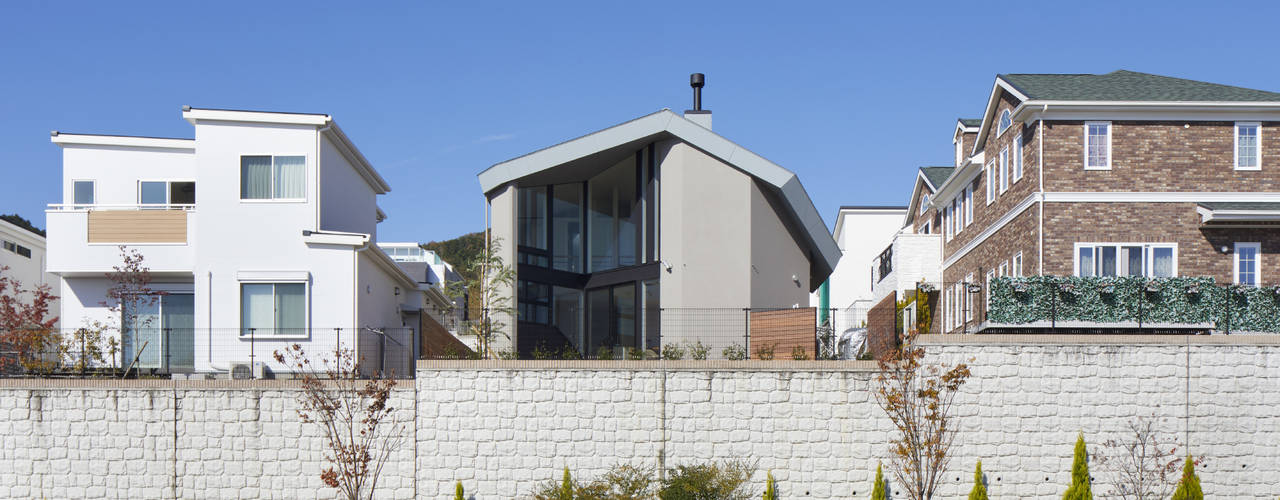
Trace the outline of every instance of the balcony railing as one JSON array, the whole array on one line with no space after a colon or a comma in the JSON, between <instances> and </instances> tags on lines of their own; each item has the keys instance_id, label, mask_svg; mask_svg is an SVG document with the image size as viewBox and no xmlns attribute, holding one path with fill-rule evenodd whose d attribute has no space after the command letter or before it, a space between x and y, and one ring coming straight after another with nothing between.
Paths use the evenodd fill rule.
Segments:
<instances>
[{"instance_id":1,"label":"balcony railing","mask_svg":"<svg viewBox=\"0 0 1280 500\"><path fill-rule=\"evenodd\" d=\"M987 315L987 328L994 327L1088 325L1095 327L1147 328L1203 326L1227 333L1261 332L1280 333L1280 287L1251 287L1217 284L1213 278L1199 277L1152 278L1138 277L1070 277L1036 276L1019 278L1002 277L992 280Z\"/></svg>"},{"instance_id":2,"label":"balcony railing","mask_svg":"<svg viewBox=\"0 0 1280 500\"><path fill-rule=\"evenodd\" d=\"M49 206L50 212L87 212L86 243L133 244L180 244L187 243L188 212L194 210L194 205L142 204L98 204L92 205L54 204Z\"/></svg>"}]
</instances>

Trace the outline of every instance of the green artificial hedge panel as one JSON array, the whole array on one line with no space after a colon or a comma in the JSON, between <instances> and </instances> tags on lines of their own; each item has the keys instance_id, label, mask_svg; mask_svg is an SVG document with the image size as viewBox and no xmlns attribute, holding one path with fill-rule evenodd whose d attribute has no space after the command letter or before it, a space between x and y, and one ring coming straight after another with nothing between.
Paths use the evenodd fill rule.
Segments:
<instances>
[{"instance_id":1,"label":"green artificial hedge panel","mask_svg":"<svg viewBox=\"0 0 1280 500\"><path fill-rule=\"evenodd\" d=\"M1236 285L1218 286L1212 278L1196 277L1156 278L1130 277L1070 277L1035 276L1019 278L1003 277L994 279L991 284L988 322L1008 324L1021 324L1054 319L1055 312L1058 321L1087 321L1104 323L1140 320L1144 323L1171 323L1176 324L1213 323L1218 330L1269 332L1280 332L1280 296L1274 288L1241 287Z\"/></svg>"}]
</instances>

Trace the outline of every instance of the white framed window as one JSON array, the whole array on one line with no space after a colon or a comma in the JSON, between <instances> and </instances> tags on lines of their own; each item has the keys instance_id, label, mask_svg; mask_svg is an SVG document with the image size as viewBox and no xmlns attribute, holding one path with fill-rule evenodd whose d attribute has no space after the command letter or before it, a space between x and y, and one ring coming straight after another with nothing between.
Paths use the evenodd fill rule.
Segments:
<instances>
[{"instance_id":1,"label":"white framed window","mask_svg":"<svg viewBox=\"0 0 1280 500\"><path fill-rule=\"evenodd\" d=\"M964 292L964 317L966 322L973 321L973 313L972 294L969 293L968 284L974 283L974 275L970 273L966 276L965 283L961 285Z\"/></svg>"},{"instance_id":2,"label":"white framed window","mask_svg":"<svg viewBox=\"0 0 1280 500\"><path fill-rule=\"evenodd\" d=\"M1084 123L1084 169L1089 170L1111 170L1111 123L1103 121L1090 121Z\"/></svg>"},{"instance_id":3,"label":"white framed window","mask_svg":"<svg viewBox=\"0 0 1280 500\"><path fill-rule=\"evenodd\" d=\"M994 202L995 196L996 175L995 164L994 160L986 164L986 204L989 205Z\"/></svg>"},{"instance_id":4,"label":"white framed window","mask_svg":"<svg viewBox=\"0 0 1280 500\"><path fill-rule=\"evenodd\" d=\"M985 277L985 286L984 291L986 307L989 309L990 305L991 291L991 284L995 277L995 270L988 270Z\"/></svg>"},{"instance_id":5,"label":"white framed window","mask_svg":"<svg viewBox=\"0 0 1280 500\"><path fill-rule=\"evenodd\" d=\"M79 207L94 205L96 198L96 180L72 180L72 203Z\"/></svg>"},{"instance_id":6,"label":"white framed window","mask_svg":"<svg viewBox=\"0 0 1280 500\"><path fill-rule=\"evenodd\" d=\"M967 186L964 191L965 223L967 225L972 224L973 220L973 206L972 199L973 191L972 186Z\"/></svg>"},{"instance_id":7,"label":"white framed window","mask_svg":"<svg viewBox=\"0 0 1280 500\"><path fill-rule=\"evenodd\" d=\"M922 225L921 234L932 234L932 226L931 221L927 221Z\"/></svg>"},{"instance_id":8,"label":"white framed window","mask_svg":"<svg viewBox=\"0 0 1280 500\"><path fill-rule=\"evenodd\" d=\"M942 207L942 222L945 238L948 242L952 237L952 230L950 218L950 206Z\"/></svg>"},{"instance_id":9,"label":"white framed window","mask_svg":"<svg viewBox=\"0 0 1280 500\"><path fill-rule=\"evenodd\" d=\"M1235 127L1235 160L1234 165L1236 170L1261 170L1260 158L1261 122L1236 122Z\"/></svg>"},{"instance_id":10,"label":"white framed window","mask_svg":"<svg viewBox=\"0 0 1280 500\"><path fill-rule=\"evenodd\" d=\"M953 289L949 287L944 290L944 326L946 330L950 330L952 328L953 318L952 309L954 306Z\"/></svg>"},{"instance_id":11,"label":"white framed window","mask_svg":"<svg viewBox=\"0 0 1280 500\"><path fill-rule=\"evenodd\" d=\"M170 205L193 205L195 201L195 182L184 180L139 180L137 188L137 204L142 205L155 205L159 206Z\"/></svg>"},{"instance_id":12,"label":"white framed window","mask_svg":"<svg viewBox=\"0 0 1280 500\"><path fill-rule=\"evenodd\" d=\"M1012 163L1013 161L1013 182L1016 182L1023 177L1023 139L1022 134L1017 134L1014 139Z\"/></svg>"},{"instance_id":13,"label":"white framed window","mask_svg":"<svg viewBox=\"0 0 1280 500\"><path fill-rule=\"evenodd\" d=\"M241 336L268 337L302 337L307 335L308 302L307 297L307 286L305 282L241 282Z\"/></svg>"},{"instance_id":14,"label":"white framed window","mask_svg":"<svg viewBox=\"0 0 1280 500\"><path fill-rule=\"evenodd\" d=\"M1261 285L1261 253L1260 242L1238 242L1234 244L1233 269L1233 281L1237 284L1256 287Z\"/></svg>"},{"instance_id":15,"label":"white framed window","mask_svg":"<svg viewBox=\"0 0 1280 500\"><path fill-rule=\"evenodd\" d=\"M1178 252L1176 243L1093 243L1075 243L1074 261L1075 275L1083 277L1095 276L1099 277L1122 276L1168 277L1177 276L1177 260Z\"/></svg>"},{"instance_id":16,"label":"white framed window","mask_svg":"<svg viewBox=\"0 0 1280 500\"><path fill-rule=\"evenodd\" d=\"M926 211L928 206L929 198L928 194L922 192L920 198L919 215L923 215Z\"/></svg>"},{"instance_id":17,"label":"white framed window","mask_svg":"<svg viewBox=\"0 0 1280 500\"><path fill-rule=\"evenodd\" d=\"M963 146L963 141L959 137L954 141L955 145L955 167L958 168L962 165L964 159Z\"/></svg>"},{"instance_id":18,"label":"white framed window","mask_svg":"<svg viewBox=\"0 0 1280 500\"><path fill-rule=\"evenodd\" d=\"M1002 195L1008 189L1009 167L1009 152L1008 148L1003 148L999 154L999 191Z\"/></svg>"},{"instance_id":19,"label":"white framed window","mask_svg":"<svg viewBox=\"0 0 1280 500\"><path fill-rule=\"evenodd\" d=\"M261 200L306 201L306 156L291 156L252 155L254 156L241 156L241 200Z\"/></svg>"},{"instance_id":20,"label":"white framed window","mask_svg":"<svg viewBox=\"0 0 1280 500\"><path fill-rule=\"evenodd\" d=\"M1011 271L1013 277L1023 277L1023 256L1022 252L1018 252L1013 256L1012 261L1012 267Z\"/></svg>"},{"instance_id":21,"label":"white framed window","mask_svg":"<svg viewBox=\"0 0 1280 500\"><path fill-rule=\"evenodd\" d=\"M997 136L1001 135L1012 126L1011 112L1006 108L1000 115L998 123L998 127Z\"/></svg>"},{"instance_id":22,"label":"white framed window","mask_svg":"<svg viewBox=\"0 0 1280 500\"><path fill-rule=\"evenodd\" d=\"M1003 277L1010 276L1009 269L1009 265L1008 261L1001 261L999 265L999 269L998 276Z\"/></svg>"},{"instance_id":23,"label":"white framed window","mask_svg":"<svg viewBox=\"0 0 1280 500\"><path fill-rule=\"evenodd\" d=\"M957 197L953 199L953 208L952 212L956 227L955 233L958 234L964 229L963 208L963 193L960 193Z\"/></svg>"}]
</instances>

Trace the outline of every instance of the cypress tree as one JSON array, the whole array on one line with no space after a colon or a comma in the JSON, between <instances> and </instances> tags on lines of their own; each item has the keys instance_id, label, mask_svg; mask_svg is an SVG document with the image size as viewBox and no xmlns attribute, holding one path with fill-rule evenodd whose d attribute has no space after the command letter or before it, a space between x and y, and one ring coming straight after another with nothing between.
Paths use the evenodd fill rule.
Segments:
<instances>
[{"instance_id":1,"label":"cypress tree","mask_svg":"<svg viewBox=\"0 0 1280 500\"><path fill-rule=\"evenodd\" d=\"M562 500L571 500L574 495L574 485L567 465L564 469L562 483L560 489L558 492L558 498Z\"/></svg>"},{"instance_id":2,"label":"cypress tree","mask_svg":"<svg viewBox=\"0 0 1280 500\"><path fill-rule=\"evenodd\" d=\"M1063 500L1092 500L1091 485L1087 461L1087 454L1082 432L1080 433L1074 451L1074 458L1071 471L1072 479L1072 483L1063 496Z\"/></svg>"},{"instance_id":3,"label":"cypress tree","mask_svg":"<svg viewBox=\"0 0 1280 500\"><path fill-rule=\"evenodd\" d=\"M1171 500L1203 500L1204 496L1200 486L1198 477L1195 472L1193 459L1189 455L1183 467L1183 474L1178 486L1173 495Z\"/></svg>"},{"instance_id":4,"label":"cypress tree","mask_svg":"<svg viewBox=\"0 0 1280 500\"><path fill-rule=\"evenodd\" d=\"M763 495L763 500L778 500L778 495L776 489L775 481L772 475L771 470L767 474L767 480L766 489Z\"/></svg>"},{"instance_id":5,"label":"cypress tree","mask_svg":"<svg viewBox=\"0 0 1280 500\"><path fill-rule=\"evenodd\" d=\"M883 478L881 465L878 463L873 490L871 496L871 500L887 500L887 497L885 489L885 482Z\"/></svg>"},{"instance_id":6,"label":"cypress tree","mask_svg":"<svg viewBox=\"0 0 1280 500\"><path fill-rule=\"evenodd\" d=\"M455 491L455 495L454 500L465 500L464 493L464 489L462 484L459 480L456 485Z\"/></svg>"},{"instance_id":7,"label":"cypress tree","mask_svg":"<svg viewBox=\"0 0 1280 500\"><path fill-rule=\"evenodd\" d=\"M978 461L976 471L975 469L974 485L968 497L968 500L988 500L987 492L983 480L981 465L981 461Z\"/></svg>"}]
</instances>

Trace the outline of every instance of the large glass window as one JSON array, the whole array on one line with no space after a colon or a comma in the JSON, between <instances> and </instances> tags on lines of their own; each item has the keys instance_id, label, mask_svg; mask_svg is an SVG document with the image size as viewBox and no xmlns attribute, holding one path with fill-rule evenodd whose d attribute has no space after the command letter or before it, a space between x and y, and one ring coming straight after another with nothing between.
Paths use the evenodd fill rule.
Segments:
<instances>
[{"instance_id":1,"label":"large glass window","mask_svg":"<svg viewBox=\"0 0 1280 500\"><path fill-rule=\"evenodd\" d=\"M638 337L638 325L636 283L627 283L607 288L595 289L588 292L588 318L589 330L588 355L595 355L601 347L607 347L615 350L641 347Z\"/></svg>"},{"instance_id":2,"label":"large glass window","mask_svg":"<svg viewBox=\"0 0 1280 500\"><path fill-rule=\"evenodd\" d=\"M1234 283L1250 286L1259 286L1261 282L1260 271L1260 243L1254 242L1249 243L1236 243L1234 255Z\"/></svg>"},{"instance_id":3,"label":"large glass window","mask_svg":"<svg viewBox=\"0 0 1280 500\"><path fill-rule=\"evenodd\" d=\"M591 271L594 272L637 264L641 222L643 218L636 193L636 171L634 162L624 161L589 181L590 203L589 207Z\"/></svg>"},{"instance_id":4,"label":"large glass window","mask_svg":"<svg viewBox=\"0 0 1280 500\"><path fill-rule=\"evenodd\" d=\"M251 330L254 336L274 335L295 336L306 334L305 326L306 304L304 283L243 283L242 288L242 306L241 315L243 335L249 335Z\"/></svg>"},{"instance_id":5,"label":"large glass window","mask_svg":"<svg viewBox=\"0 0 1280 500\"><path fill-rule=\"evenodd\" d=\"M534 265L540 267L547 267L549 262L547 251L547 186L519 188L518 193L517 228L517 239L519 255L519 263Z\"/></svg>"},{"instance_id":6,"label":"large glass window","mask_svg":"<svg viewBox=\"0 0 1280 500\"><path fill-rule=\"evenodd\" d=\"M656 351L660 349L661 343L660 337L661 325L661 308L660 285L659 280L651 280L643 283L644 292L643 299L643 320L644 324L642 330L645 335L645 347Z\"/></svg>"},{"instance_id":7,"label":"large glass window","mask_svg":"<svg viewBox=\"0 0 1280 500\"><path fill-rule=\"evenodd\" d=\"M517 283L518 308L517 312L519 321L541 324L549 324L551 313L551 287L545 284L522 280Z\"/></svg>"},{"instance_id":8,"label":"large glass window","mask_svg":"<svg viewBox=\"0 0 1280 500\"><path fill-rule=\"evenodd\" d=\"M1260 170L1260 123L1253 122L1251 123L1236 123L1235 128L1235 139L1236 145L1235 168L1239 170Z\"/></svg>"},{"instance_id":9,"label":"large glass window","mask_svg":"<svg viewBox=\"0 0 1280 500\"><path fill-rule=\"evenodd\" d=\"M1088 122L1084 125L1085 145L1085 169L1111 169L1110 161L1111 135L1109 122Z\"/></svg>"},{"instance_id":10,"label":"large glass window","mask_svg":"<svg viewBox=\"0 0 1280 500\"><path fill-rule=\"evenodd\" d=\"M305 199L306 188L305 183L305 156L271 156L264 155L260 156L241 156L241 199L256 199L299 200Z\"/></svg>"},{"instance_id":11,"label":"large glass window","mask_svg":"<svg viewBox=\"0 0 1280 500\"><path fill-rule=\"evenodd\" d=\"M552 253L553 269L579 273L583 272L582 251L583 246L581 213L582 185L578 183L557 185L553 186L552 217Z\"/></svg>"},{"instance_id":12,"label":"large glass window","mask_svg":"<svg viewBox=\"0 0 1280 500\"><path fill-rule=\"evenodd\" d=\"M1170 277L1176 274L1176 246L1172 244L1111 244L1081 243L1076 245L1076 275L1085 277L1094 276L1102 277L1121 276Z\"/></svg>"},{"instance_id":13,"label":"large glass window","mask_svg":"<svg viewBox=\"0 0 1280 500\"><path fill-rule=\"evenodd\" d=\"M583 343L581 326L583 307L582 302L584 293L580 290L558 287L552 287L552 323L571 344L580 349Z\"/></svg>"},{"instance_id":14,"label":"large glass window","mask_svg":"<svg viewBox=\"0 0 1280 500\"><path fill-rule=\"evenodd\" d=\"M195 203L195 183L188 181L140 181L138 187L138 203L142 205L157 205L161 206L170 204L181 205L190 205Z\"/></svg>"}]
</instances>

